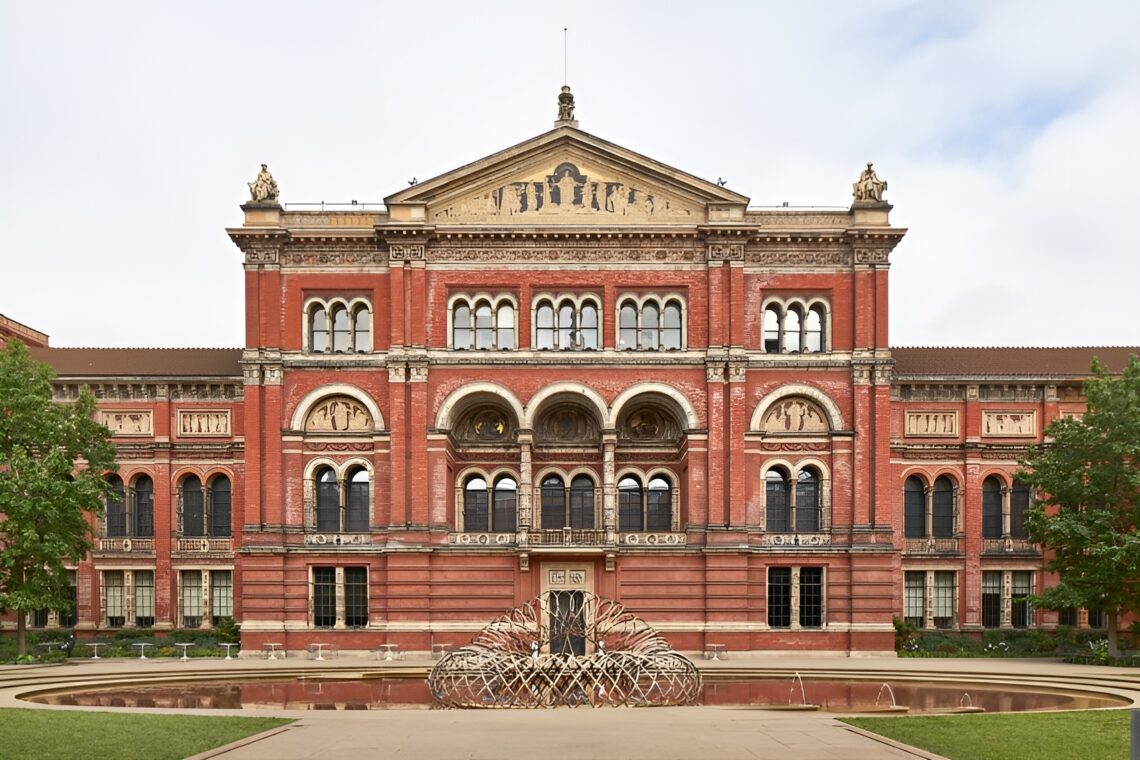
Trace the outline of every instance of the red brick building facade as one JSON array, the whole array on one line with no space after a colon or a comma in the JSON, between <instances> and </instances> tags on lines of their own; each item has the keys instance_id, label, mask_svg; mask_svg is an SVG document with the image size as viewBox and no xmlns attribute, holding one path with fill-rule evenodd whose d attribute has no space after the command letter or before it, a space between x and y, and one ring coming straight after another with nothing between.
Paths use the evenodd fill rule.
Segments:
<instances>
[{"instance_id":1,"label":"red brick building facade","mask_svg":"<svg viewBox=\"0 0 1140 760\"><path fill-rule=\"evenodd\" d=\"M241 350L34 349L57 369L60 399L92 385L119 449L121 492L97 527L96 551L75 569L75 620L52 613L31 616L33 625L73 624L82 631L208 626L227 615L240 620L245 648L273 641L295 650L316 639L351 651L390 642L415 651L464 641L493 616L539 593L586 590L620 601L687 650L719 642L734 650L890 651L895 616L950 629L1056 625L1058 613L1034 611L1018 597L1044 584L1041 554L1024 539L1021 517L1030 495L1013 479L1017 461L1055 416L1082 412L1081 382L1094 355L1119 370L1130 349L891 349L888 334L889 256L906 231L891 226L881 184L868 166L848 211L750 210L747 198L582 132L567 116L551 132L388 197L382 209L296 210L280 206L267 173L230 236L244 257L247 337Z\"/></svg>"}]
</instances>

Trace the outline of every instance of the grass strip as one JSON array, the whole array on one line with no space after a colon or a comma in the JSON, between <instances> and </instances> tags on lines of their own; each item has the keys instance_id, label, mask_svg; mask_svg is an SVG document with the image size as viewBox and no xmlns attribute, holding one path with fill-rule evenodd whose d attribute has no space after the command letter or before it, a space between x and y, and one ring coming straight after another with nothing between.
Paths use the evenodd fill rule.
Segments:
<instances>
[{"instance_id":1,"label":"grass strip","mask_svg":"<svg viewBox=\"0 0 1140 760\"><path fill-rule=\"evenodd\" d=\"M974 714L939 716L904 716L888 718L841 718L842 722L955 760L1038 760L1046 757L1052 760L1108 760L1129 758L1129 710L1098 710L1094 711Z\"/></svg>"},{"instance_id":2,"label":"grass strip","mask_svg":"<svg viewBox=\"0 0 1140 760\"><path fill-rule=\"evenodd\" d=\"M288 719L137 714L60 710L18 709L0 709L0 722L3 746L0 750L0 756L32 760L178 760L293 721Z\"/></svg>"}]
</instances>

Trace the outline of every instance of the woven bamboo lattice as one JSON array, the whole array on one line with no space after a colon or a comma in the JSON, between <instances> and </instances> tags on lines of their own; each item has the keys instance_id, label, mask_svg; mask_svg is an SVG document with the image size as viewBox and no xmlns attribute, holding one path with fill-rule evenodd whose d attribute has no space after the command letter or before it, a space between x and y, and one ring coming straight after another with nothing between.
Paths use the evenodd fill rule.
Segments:
<instances>
[{"instance_id":1,"label":"woven bamboo lattice","mask_svg":"<svg viewBox=\"0 0 1140 760\"><path fill-rule=\"evenodd\" d=\"M569 706L649 706L682 705L694 702L701 693L701 676L692 661L672 648L653 628L615 602L599 598L587 592L550 592L524 603L491 622L467 645L449 652L433 667L427 682L436 705L460 708L528 708Z\"/></svg>"}]
</instances>

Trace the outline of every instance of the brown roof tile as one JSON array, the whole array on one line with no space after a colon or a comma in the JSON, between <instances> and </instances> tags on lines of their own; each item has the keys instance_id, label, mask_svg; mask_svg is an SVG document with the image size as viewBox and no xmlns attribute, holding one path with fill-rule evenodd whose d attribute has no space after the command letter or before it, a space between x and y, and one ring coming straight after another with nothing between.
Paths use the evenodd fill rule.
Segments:
<instances>
[{"instance_id":1,"label":"brown roof tile","mask_svg":"<svg viewBox=\"0 0 1140 760\"><path fill-rule=\"evenodd\" d=\"M239 365L242 349L222 348L184 348L168 349L146 348L29 348L31 355L36 359L50 364L60 377L172 377L240 377L242 373Z\"/></svg>"},{"instance_id":2,"label":"brown roof tile","mask_svg":"<svg viewBox=\"0 0 1140 760\"><path fill-rule=\"evenodd\" d=\"M1049 347L1041 348L1019 347L983 348L973 347L900 347L891 349L896 362L895 377L942 377L951 378L976 376L983 377L1016 377L1079 378L1088 376L1093 358L1097 358L1111 372L1120 372L1127 364L1130 355L1140 356L1140 347Z\"/></svg>"}]
</instances>

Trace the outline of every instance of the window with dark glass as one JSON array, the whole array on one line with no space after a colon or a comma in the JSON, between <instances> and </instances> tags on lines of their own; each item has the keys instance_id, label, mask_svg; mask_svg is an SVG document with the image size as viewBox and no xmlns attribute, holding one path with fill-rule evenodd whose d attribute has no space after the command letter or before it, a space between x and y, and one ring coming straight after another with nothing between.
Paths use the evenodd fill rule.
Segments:
<instances>
[{"instance_id":1,"label":"window with dark glass","mask_svg":"<svg viewBox=\"0 0 1140 760\"><path fill-rule=\"evenodd\" d=\"M330 468L324 468L318 472L316 480L316 530L322 532L338 532L340 528L340 508L339 499L340 489L335 472Z\"/></svg>"},{"instance_id":2,"label":"window with dark glass","mask_svg":"<svg viewBox=\"0 0 1140 760\"><path fill-rule=\"evenodd\" d=\"M1087 621L1089 628L1098 629L1102 629L1107 628L1107 615L1103 609L1095 608L1091 608L1087 610Z\"/></svg>"},{"instance_id":3,"label":"window with dark glass","mask_svg":"<svg viewBox=\"0 0 1140 760\"><path fill-rule=\"evenodd\" d=\"M632 532L647 531L655 532L672 530L673 510L671 481L662 476L654 476L648 482L647 487L643 488L641 482L633 476L625 476L618 482L619 520L619 530Z\"/></svg>"},{"instance_id":4,"label":"window with dark glass","mask_svg":"<svg viewBox=\"0 0 1140 760\"><path fill-rule=\"evenodd\" d=\"M792 614L792 568L770 567L768 571L767 602L767 624L773 628L785 628L791 626Z\"/></svg>"},{"instance_id":5,"label":"window with dark glass","mask_svg":"<svg viewBox=\"0 0 1140 760\"><path fill-rule=\"evenodd\" d=\"M982 526L983 538L1000 539L1002 535L1002 500L1001 485L997 478L991 476L984 480L982 490Z\"/></svg>"},{"instance_id":6,"label":"window with dark glass","mask_svg":"<svg viewBox=\"0 0 1140 760\"><path fill-rule=\"evenodd\" d=\"M934 571L933 620L935 626L941 628L951 628L955 625L957 602L956 575L955 571Z\"/></svg>"},{"instance_id":7,"label":"window with dark glass","mask_svg":"<svg viewBox=\"0 0 1140 760\"><path fill-rule=\"evenodd\" d=\"M643 493L640 481L635 478L627 476L621 479L618 484L619 516L619 530L637 532L643 530L643 524L642 499Z\"/></svg>"},{"instance_id":8,"label":"window with dark glass","mask_svg":"<svg viewBox=\"0 0 1140 760\"><path fill-rule=\"evenodd\" d=\"M368 626L368 599L367 568L361 567L348 567L344 569L345 597L345 623L347 627L363 628Z\"/></svg>"},{"instance_id":9,"label":"window with dark glass","mask_svg":"<svg viewBox=\"0 0 1140 760\"><path fill-rule=\"evenodd\" d=\"M493 495L494 501L493 516L491 530L497 532L513 533L517 527L517 484L514 479L507 477L500 477L495 483Z\"/></svg>"},{"instance_id":10,"label":"window with dark glass","mask_svg":"<svg viewBox=\"0 0 1140 760\"><path fill-rule=\"evenodd\" d=\"M233 618L233 572L229 570L214 570L210 572L211 584L211 619L212 625L216 626L225 618Z\"/></svg>"},{"instance_id":11,"label":"window with dark glass","mask_svg":"<svg viewBox=\"0 0 1140 760\"><path fill-rule=\"evenodd\" d=\"M906 538L922 538L926 536L925 506L925 487L923 481L915 475L907 478L904 489L904 533Z\"/></svg>"},{"instance_id":12,"label":"window with dark glass","mask_svg":"<svg viewBox=\"0 0 1140 760\"><path fill-rule=\"evenodd\" d=\"M194 570L180 572L181 584L181 602L180 606L182 627L189 628L197 628L202 626L203 613L202 576L201 571Z\"/></svg>"},{"instance_id":13,"label":"window with dark glass","mask_svg":"<svg viewBox=\"0 0 1140 760\"><path fill-rule=\"evenodd\" d=\"M998 628L1001 624L1002 598L1002 571L982 571L982 594L981 598L982 610L982 626L988 628Z\"/></svg>"},{"instance_id":14,"label":"window with dark glass","mask_svg":"<svg viewBox=\"0 0 1140 760\"><path fill-rule=\"evenodd\" d=\"M468 531L488 531L490 514L489 505L489 495L486 481L480 477L471 477L466 482L464 488L464 528Z\"/></svg>"},{"instance_id":15,"label":"window with dark glass","mask_svg":"<svg viewBox=\"0 0 1140 760\"><path fill-rule=\"evenodd\" d=\"M907 623L917 628L925 626L925 571L905 571L904 576L904 616Z\"/></svg>"},{"instance_id":16,"label":"window with dark glass","mask_svg":"<svg viewBox=\"0 0 1140 760\"><path fill-rule=\"evenodd\" d=\"M77 606L78 602L76 572L72 570L67 571L68 579L68 588L70 605L65 609L59 610L59 626L67 628L74 627L77 622Z\"/></svg>"},{"instance_id":17,"label":"window with dark glass","mask_svg":"<svg viewBox=\"0 0 1140 760\"><path fill-rule=\"evenodd\" d=\"M231 533L231 487L230 480L224 476L217 476L211 481L210 488L211 496L209 514L209 536L214 537L229 537Z\"/></svg>"},{"instance_id":18,"label":"window with dark glass","mask_svg":"<svg viewBox=\"0 0 1140 760\"><path fill-rule=\"evenodd\" d=\"M153 509L153 497L154 493L153 482L149 476L142 475L134 480L133 495L134 509L133 513L134 535L138 537L153 537L154 530Z\"/></svg>"},{"instance_id":19,"label":"window with dark glass","mask_svg":"<svg viewBox=\"0 0 1140 760\"><path fill-rule=\"evenodd\" d=\"M364 468L358 468L353 470L348 474L345 499L345 532L367 532L369 528L369 503L370 479L368 470Z\"/></svg>"},{"instance_id":20,"label":"window with dark glass","mask_svg":"<svg viewBox=\"0 0 1140 760\"><path fill-rule=\"evenodd\" d=\"M943 476L935 481L932 498L932 535L937 538L950 538L954 536L955 521L954 510L954 491L952 483L949 479Z\"/></svg>"},{"instance_id":21,"label":"window with dark glass","mask_svg":"<svg viewBox=\"0 0 1140 760\"><path fill-rule=\"evenodd\" d=\"M594 482L590 477L583 475L577 475L571 482L569 505L570 527L578 529L592 529L594 525L594 493L595 487Z\"/></svg>"},{"instance_id":22,"label":"window with dark glass","mask_svg":"<svg viewBox=\"0 0 1140 760\"><path fill-rule=\"evenodd\" d=\"M312 567L313 589L312 597L313 603L313 626L318 627L334 627L336 622L336 569L332 567Z\"/></svg>"},{"instance_id":23,"label":"window with dark glass","mask_svg":"<svg viewBox=\"0 0 1140 760\"><path fill-rule=\"evenodd\" d=\"M1011 575L1011 625L1015 628L1027 628L1031 626L1033 621L1033 613L1032 606L1028 598L1033 592L1033 573L1029 571L1013 571Z\"/></svg>"},{"instance_id":24,"label":"window with dark glass","mask_svg":"<svg viewBox=\"0 0 1140 760\"><path fill-rule=\"evenodd\" d=\"M802 628L814 628L821 627L823 623L823 567L802 567L800 571L800 578L799 623Z\"/></svg>"},{"instance_id":25,"label":"window with dark glass","mask_svg":"<svg viewBox=\"0 0 1140 760\"><path fill-rule=\"evenodd\" d=\"M780 335L780 312L775 306L770 306L764 310L763 325L763 344L765 353L779 353L781 344Z\"/></svg>"},{"instance_id":26,"label":"window with dark glass","mask_svg":"<svg viewBox=\"0 0 1140 760\"><path fill-rule=\"evenodd\" d=\"M204 504L204 496L200 479L196 476L190 475L183 480L181 487L182 511L182 535L188 537L201 537L206 535L206 530Z\"/></svg>"},{"instance_id":27,"label":"window with dark glass","mask_svg":"<svg viewBox=\"0 0 1140 760\"><path fill-rule=\"evenodd\" d=\"M110 537L120 537L127 536L127 502L123 482L118 476L112 475L107 478L111 491L106 500L106 508L105 513L106 529L105 536Z\"/></svg>"},{"instance_id":28,"label":"window with dark glass","mask_svg":"<svg viewBox=\"0 0 1140 760\"><path fill-rule=\"evenodd\" d=\"M818 532L820 528L820 479L817 473L809 468L804 468L797 477L795 506L795 526L797 532Z\"/></svg>"},{"instance_id":29,"label":"window with dark glass","mask_svg":"<svg viewBox=\"0 0 1140 760\"><path fill-rule=\"evenodd\" d=\"M566 527L578 529L590 529L594 527L594 481L586 475L578 475L571 482L570 488L566 488L561 478L551 474L543 479L541 486L542 527L546 529L556 529Z\"/></svg>"},{"instance_id":30,"label":"window with dark glass","mask_svg":"<svg viewBox=\"0 0 1140 760\"><path fill-rule=\"evenodd\" d=\"M1025 521L1030 504L1030 490L1022 481L1015 480L1010 493L1010 535L1014 538L1026 538Z\"/></svg>"},{"instance_id":31,"label":"window with dark glass","mask_svg":"<svg viewBox=\"0 0 1140 760\"><path fill-rule=\"evenodd\" d=\"M772 468L765 474L766 494L766 530L770 532L788 532L790 523L790 495L791 491L790 480L786 472L781 468Z\"/></svg>"},{"instance_id":32,"label":"window with dark glass","mask_svg":"<svg viewBox=\"0 0 1140 760\"><path fill-rule=\"evenodd\" d=\"M672 527L672 494L671 483L662 477L658 476L650 479L648 486L646 508L646 531L670 531Z\"/></svg>"},{"instance_id":33,"label":"window with dark glass","mask_svg":"<svg viewBox=\"0 0 1140 760\"><path fill-rule=\"evenodd\" d=\"M106 623L108 627L117 628L122 627L125 623L125 596L124 575L123 571L103 571L103 598Z\"/></svg>"}]
</instances>

